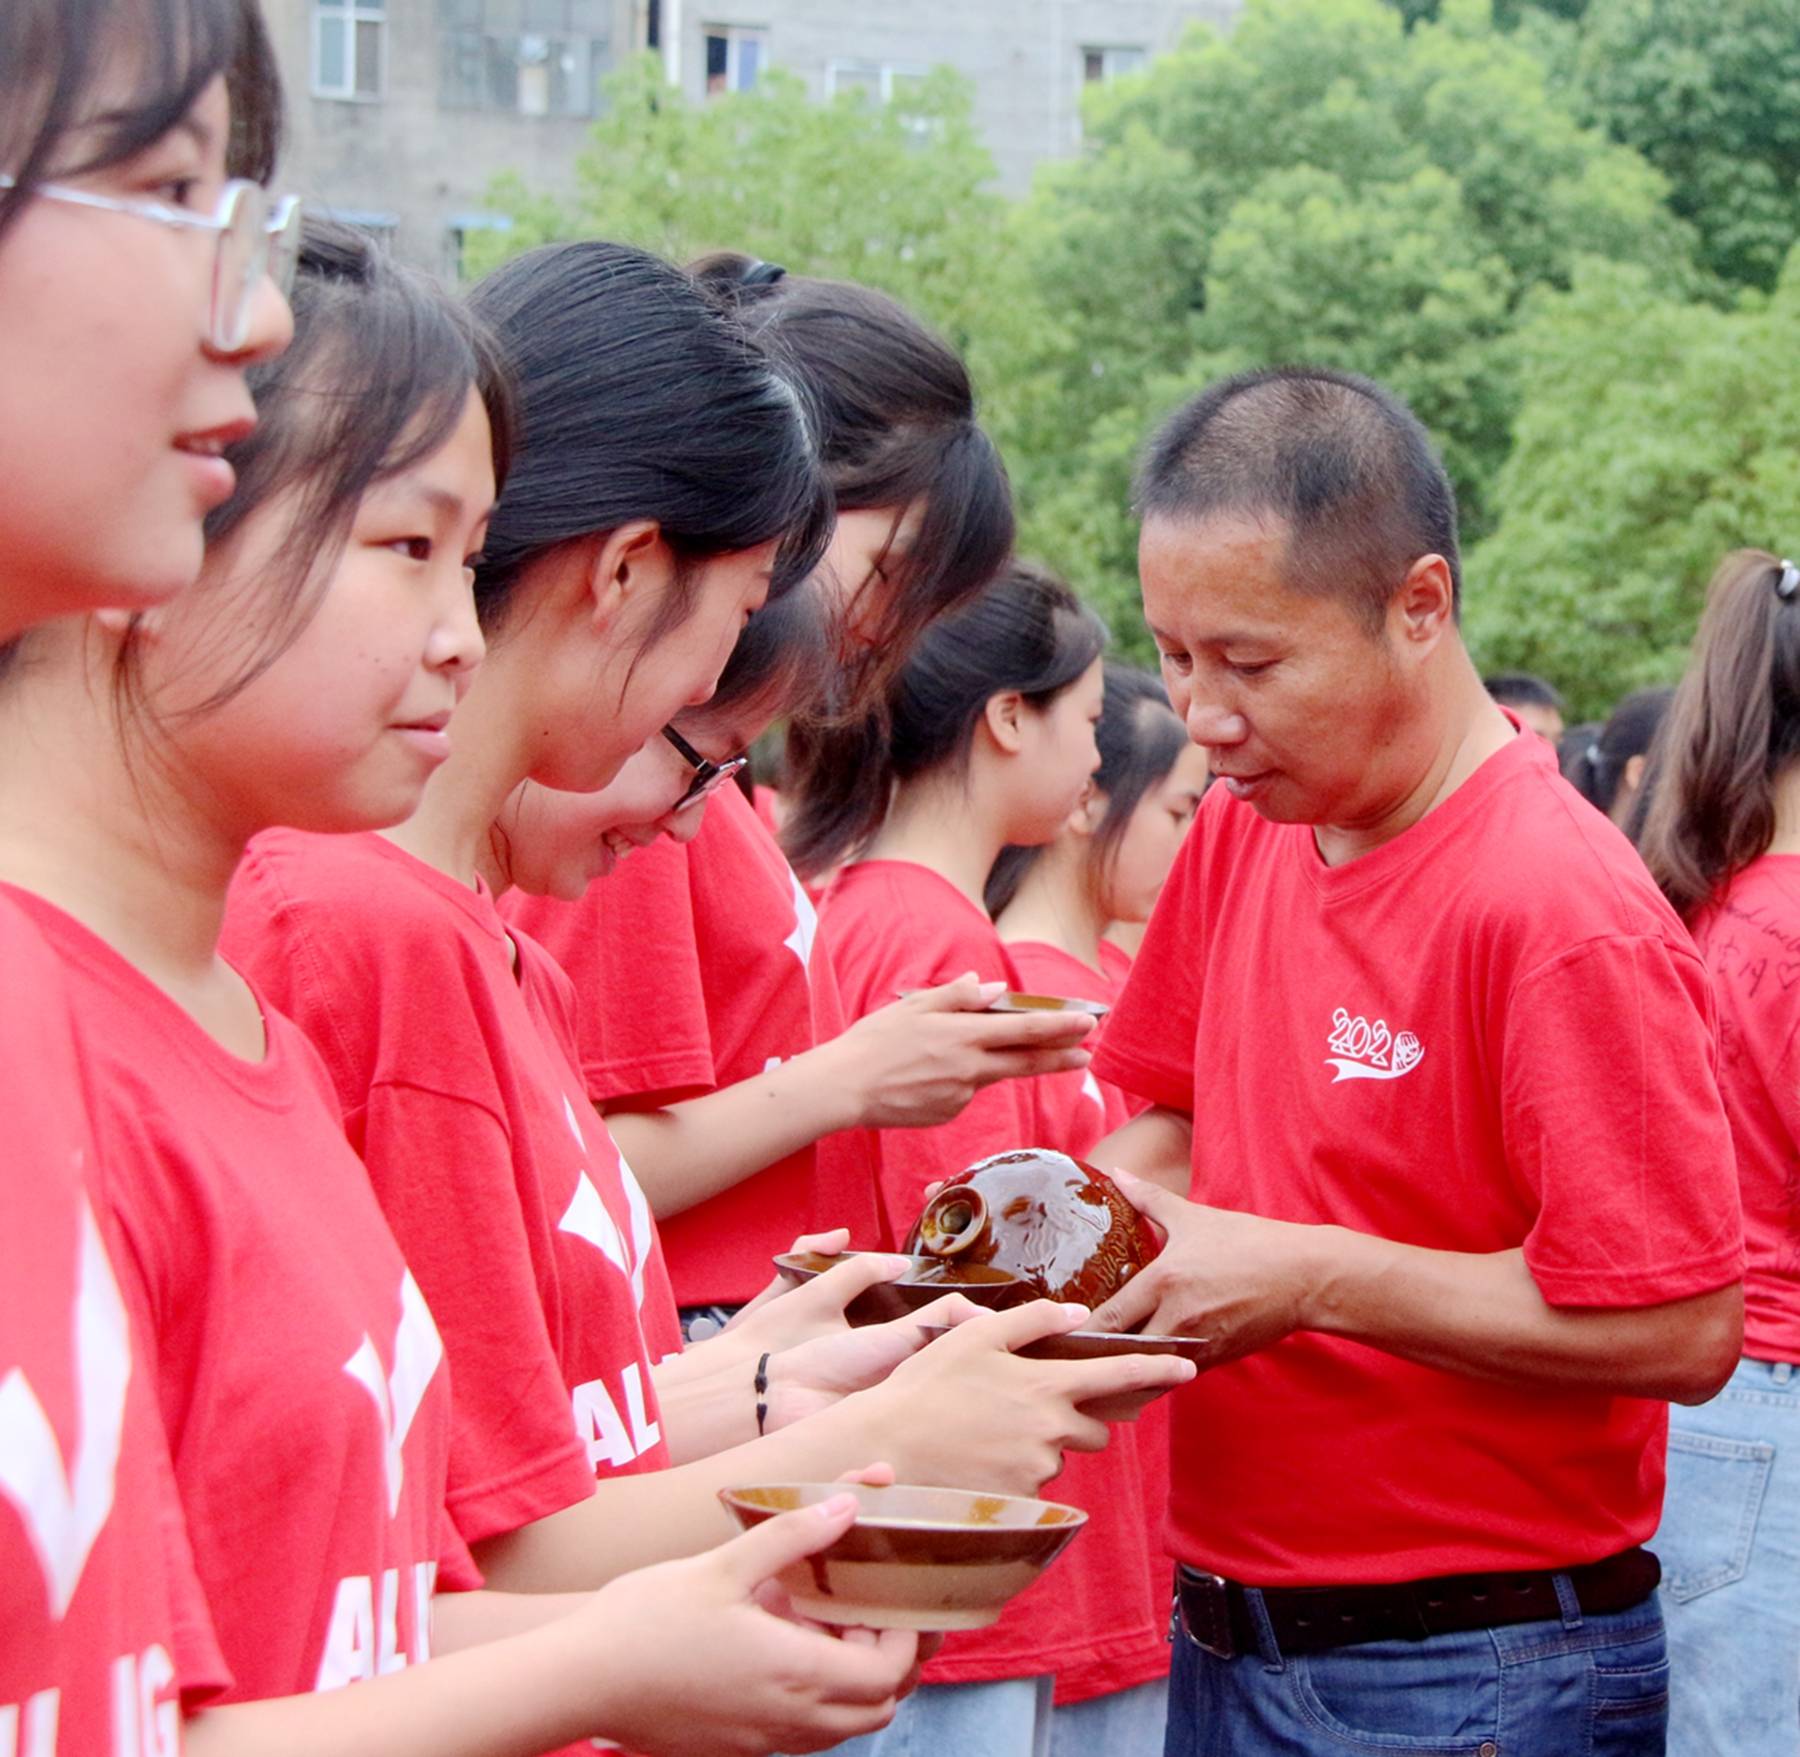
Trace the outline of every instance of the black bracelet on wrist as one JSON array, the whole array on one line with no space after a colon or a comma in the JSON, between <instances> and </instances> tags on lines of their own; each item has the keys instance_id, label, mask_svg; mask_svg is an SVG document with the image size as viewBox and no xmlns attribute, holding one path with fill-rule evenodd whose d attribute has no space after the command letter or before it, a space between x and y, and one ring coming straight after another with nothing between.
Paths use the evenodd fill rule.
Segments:
<instances>
[{"instance_id":1,"label":"black bracelet on wrist","mask_svg":"<svg viewBox=\"0 0 1800 1757\"><path fill-rule=\"evenodd\" d=\"M757 1366L754 1380L756 1424L759 1437L765 1433L768 1410L767 1395L769 1387L768 1372L770 1353L766 1352L761 1355Z\"/></svg>"}]
</instances>

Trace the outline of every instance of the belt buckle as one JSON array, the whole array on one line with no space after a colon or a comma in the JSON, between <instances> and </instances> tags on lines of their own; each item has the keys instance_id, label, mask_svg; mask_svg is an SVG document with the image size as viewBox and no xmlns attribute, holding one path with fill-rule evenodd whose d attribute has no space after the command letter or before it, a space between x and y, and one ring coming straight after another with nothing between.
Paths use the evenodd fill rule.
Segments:
<instances>
[{"instance_id":1,"label":"belt buckle","mask_svg":"<svg viewBox=\"0 0 1800 1757\"><path fill-rule=\"evenodd\" d=\"M1238 1655L1232 1633L1227 1583L1221 1576L1184 1566L1180 1570L1181 1587L1178 1597L1183 1633L1192 1644L1220 1660L1232 1660ZM1197 1619L1203 1626L1196 1628Z\"/></svg>"}]
</instances>

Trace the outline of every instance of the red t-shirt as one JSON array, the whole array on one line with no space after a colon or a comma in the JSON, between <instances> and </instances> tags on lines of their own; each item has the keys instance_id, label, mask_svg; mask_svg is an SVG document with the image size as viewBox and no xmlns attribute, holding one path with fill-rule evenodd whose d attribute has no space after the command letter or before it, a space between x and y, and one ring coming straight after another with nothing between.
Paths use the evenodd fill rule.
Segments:
<instances>
[{"instance_id":1,"label":"red t-shirt","mask_svg":"<svg viewBox=\"0 0 1800 1757\"><path fill-rule=\"evenodd\" d=\"M1097 970L1060 947L1037 941L1007 941L1007 949L1029 992L1050 993L1116 1005L1132 966L1130 955L1103 939L1100 949L1101 968ZM1142 1497L1151 1544L1150 1601L1152 1621L1159 1629L1168 1623L1171 1595L1170 1570L1162 1555L1161 1532L1169 1497L1170 1401L1166 1396L1145 1407L1131 1430L1139 1461ZM1039 1088L1053 1086L1063 1097L1070 1140L1085 1143L1065 1150L1085 1158L1100 1136L1093 1132L1097 1121L1102 1134L1112 1132L1148 1106L1112 1083L1097 1081L1092 1069L1039 1079ZM1095 1049L1105 1030L1104 1019L1084 1042Z\"/></svg>"},{"instance_id":2,"label":"red t-shirt","mask_svg":"<svg viewBox=\"0 0 1800 1757\"><path fill-rule=\"evenodd\" d=\"M1057 1700L1071 1703L1135 1686L1166 1673L1168 1660L1163 1628L1148 1609L1156 1598L1137 1437L1132 1424L1119 1424L1104 1454L1066 1454L1064 1470L1044 1494L1088 1511L1090 1523L1054 1573L1019 1597L990 1629L951 1636L923 1674L928 1683L958 1683L1057 1673ZM896 991L945 983L968 971L1022 988L1017 968L987 915L939 874L913 862L877 860L851 864L834 881L822 905L820 925L853 1017L892 1001ZM933 1128L876 1132L888 1225L902 1241L921 1208L926 1183L959 1175L972 1161L1013 1147L1038 1145L1070 1150L1046 1131L1036 1080L1011 1080L985 1087L955 1121Z\"/></svg>"},{"instance_id":3,"label":"red t-shirt","mask_svg":"<svg viewBox=\"0 0 1800 1757\"><path fill-rule=\"evenodd\" d=\"M1118 1087L1098 1080L1091 1068L1036 1080L1045 1123L1055 1137L1072 1143L1063 1150L1084 1158L1097 1141L1128 1121L1144 1107ZM1058 995L1115 1004L1130 964L1124 953L1102 942L1102 970L1097 970L1064 949L1043 941L1006 941L1006 948L1026 992ZM1088 1048L1096 1048L1105 1028L1103 1020L1085 1042Z\"/></svg>"},{"instance_id":4,"label":"red t-shirt","mask_svg":"<svg viewBox=\"0 0 1800 1757\"><path fill-rule=\"evenodd\" d=\"M1742 1243L1731 1142L1715 1080L1711 998L1700 957L1624 838L1558 777L1548 744L1520 735L1418 824L1371 853L1334 869L1321 862L1310 827L1272 824L1215 788L1183 847L1096 1061L1101 1075L1194 1118L1193 1195L1202 1202L1293 1221L1331 1223L1419 1246L1478 1254L1520 1248L1543 1296L1557 1306L1639 1307L1719 1289L1741 1274ZM1667 1406L1603 1393L1510 1389L1315 1333L1300 1333L1175 1393L1171 1549L1185 1561L1254 1584L1381 1582L1469 1571L1578 1564L1641 1542L1658 1524Z\"/></svg>"},{"instance_id":5,"label":"red t-shirt","mask_svg":"<svg viewBox=\"0 0 1800 1757\"><path fill-rule=\"evenodd\" d=\"M501 912L538 939L570 974L579 996L580 1060L590 1098L607 1110L664 1104L738 1083L841 1032L843 1016L834 973L815 939L816 913L769 832L737 788L724 788L710 799L701 831L686 847L665 839L635 852L577 904L509 893ZM804 1231L848 1224L858 1249L882 1245L870 1142L862 1131L848 1131L787 1156L739 1185L662 1223L663 1246L681 1305L744 1304L769 1282L772 1258Z\"/></svg>"},{"instance_id":6,"label":"red t-shirt","mask_svg":"<svg viewBox=\"0 0 1800 1757\"><path fill-rule=\"evenodd\" d=\"M443 1509L451 1398L440 1337L342 1134L334 1096L316 1055L296 1026L265 1005L266 1057L255 1065L232 1056L171 999L80 923L40 899L12 890L61 960L87 1077L98 1163L94 1187L118 1228L117 1264L157 1398L198 1576L232 1681L226 1700L252 1700L340 1686L429 1657L429 1604L441 1567L445 1585L468 1588L480 1582Z\"/></svg>"},{"instance_id":7,"label":"red t-shirt","mask_svg":"<svg viewBox=\"0 0 1800 1757\"><path fill-rule=\"evenodd\" d=\"M651 1215L547 1023L560 978L549 959L519 934L517 973L504 926L486 890L466 888L377 835L315 836L279 830L254 842L233 889L225 943L319 1045L379 1201L436 1313L457 1382L448 1507L469 1544L514 1529L585 1499L596 1475L660 1468L668 1461L650 1367L674 1346L675 1321Z\"/></svg>"},{"instance_id":8,"label":"red t-shirt","mask_svg":"<svg viewBox=\"0 0 1800 1757\"><path fill-rule=\"evenodd\" d=\"M6 1119L6 1154L0 1186L0 1599L0 1750L133 1757L178 1750L182 1702L192 1707L230 1684L191 1560L145 1353L134 1345L128 1308L87 1189L96 1159L83 1084L58 963L23 913L0 899L0 1107Z\"/></svg>"},{"instance_id":9,"label":"red t-shirt","mask_svg":"<svg viewBox=\"0 0 1800 1757\"><path fill-rule=\"evenodd\" d=\"M1800 1363L1800 855L1766 855L1735 876L1722 899L1695 920L1694 935L1712 975L1719 1012L1720 1081L1736 1147L1747 1246L1745 1352L1758 1359Z\"/></svg>"}]
</instances>

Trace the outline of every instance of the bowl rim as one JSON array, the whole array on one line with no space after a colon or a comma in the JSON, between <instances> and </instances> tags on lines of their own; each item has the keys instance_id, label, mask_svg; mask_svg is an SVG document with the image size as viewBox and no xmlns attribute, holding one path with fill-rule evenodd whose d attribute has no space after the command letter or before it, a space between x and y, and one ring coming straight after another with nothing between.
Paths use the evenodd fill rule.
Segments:
<instances>
[{"instance_id":1,"label":"bowl rim","mask_svg":"<svg viewBox=\"0 0 1800 1757\"><path fill-rule=\"evenodd\" d=\"M786 1510L743 1499L750 1494L789 1490L815 1490L823 1492L798 1504L803 1507L845 1492L860 1496L860 1492L884 1494L899 1490L951 1494L1053 1510L1064 1516L1051 1522L1037 1520L1027 1524L970 1523L946 1519L927 1519L897 1514L887 1516L860 1510L851 1528L952 1534L1052 1532L1075 1532L1090 1519L1087 1511L1068 1503L998 1492L928 1484L863 1484L851 1482L783 1481L745 1483L718 1489L719 1502L732 1509L742 1505L772 1517Z\"/></svg>"}]
</instances>

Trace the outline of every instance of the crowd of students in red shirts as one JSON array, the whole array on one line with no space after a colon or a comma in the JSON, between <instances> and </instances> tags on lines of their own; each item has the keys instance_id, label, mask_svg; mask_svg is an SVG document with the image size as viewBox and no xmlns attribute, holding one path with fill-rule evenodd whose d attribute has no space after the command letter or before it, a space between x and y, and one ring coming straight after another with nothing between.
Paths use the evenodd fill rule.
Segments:
<instances>
[{"instance_id":1,"label":"crowd of students in red shirts","mask_svg":"<svg viewBox=\"0 0 1800 1757\"><path fill-rule=\"evenodd\" d=\"M1799 966L1800 570L1757 551L1728 562L1657 745L1587 736L1581 758L1636 802L1643 862L1482 692L1458 640L1454 506L1416 422L1375 386L1323 373L1231 380L1180 414L1146 455L1144 587L1163 677L1106 659L1107 632L1061 579L1013 558L1010 490L955 351L887 296L725 253L684 268L609 242L537 249L457 298L269 194L281 99L252 0L19 0L0 21L0 1053L8 1142L0 1239L0 1757L545 1752L1091 1755L1309 1750L1661 1751L1670 1692L1649 1538L1661 1519L1679 1751L1775 1751L1800 1715L1800 1630L1780 1577L1800 1538L1790 1433L1800 1330L1790 989ZM1156 1354L1051 1362L1016 1351L1092 1315L1047 1301L993 1314L946 1296L947 1334L846 1323L939 1179L1025 1143L1114 1165L1169 1247L1100 1320L1213 1337L1212 1371ZM830 1632L783 1615L772 1577L846 1529L848 1496L729 1539L716 1492L739 1482L894 1479L1056 1495L1091 1515L1080 1543L992 1627L924 1649L912 1633ZM984 1010L1002 988L1104 1001L1112 1018ZM797 1244L859 1253L797 1291L769 1261ZM753 790L741 754L788 725L781 790ZM1132 1425L1094 1419L1097 1399L1174 1388Z\"/></svg>"}]
</instances>

